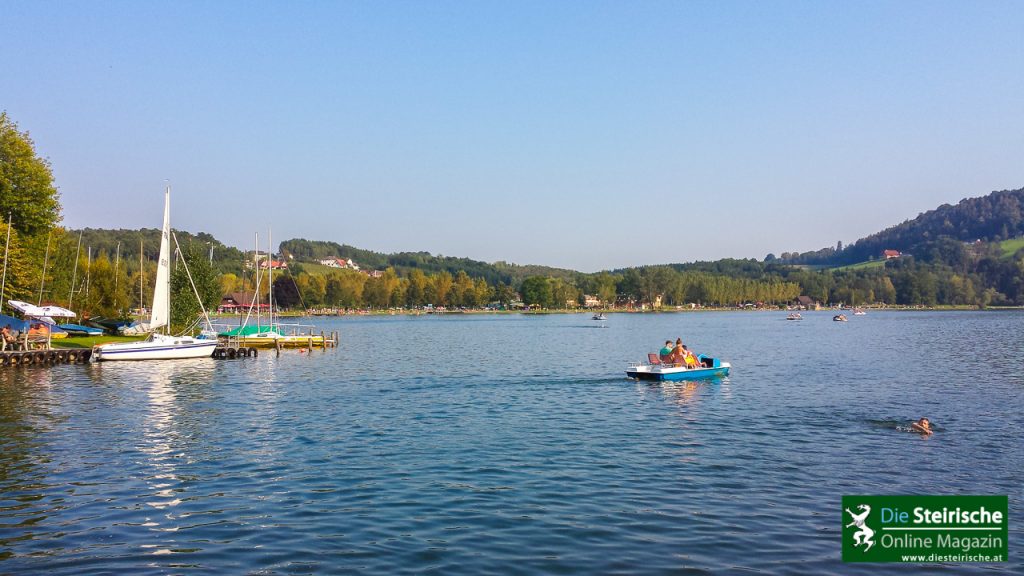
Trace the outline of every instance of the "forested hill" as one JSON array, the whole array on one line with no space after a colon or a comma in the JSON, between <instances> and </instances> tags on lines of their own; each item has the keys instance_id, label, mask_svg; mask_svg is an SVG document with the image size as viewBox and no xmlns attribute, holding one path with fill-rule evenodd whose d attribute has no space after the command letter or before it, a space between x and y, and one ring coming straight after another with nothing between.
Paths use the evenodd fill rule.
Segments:
<instances>
[{"instance_id":1,"label":"forested hill","mask_svg":"<svg viewBox=\"0 0 1024 576\"><path fill-rule=\"evenodd\" d=\"M921 214L915 218L866 237L842 249L830 248L799 254L783 254L781 259L787 263L838 266L861 262L880 257L883 250L891 249L913 254L922 254L933 251L935 244L944 238L964 242L979 240L986 242L995 242L1024 235L1024 188L994 192L986 196L961 200L957 205L944 204L936 209Z\"/></svg>"},{"instance_id":2,"label":"forested hill","mask_svg":"<svg viewBox=\"0 0 1024 576\"><path fill-rule=\"evenodd\" d=\"M416 268L426 273L435 273L445 271L454 274L464 270L472 278L482 278L492 285L500 283L516 285L527 277L540 275L569 280L579 274L575 271L544 266L531 265L523 266L504 262L490 263L464 258L435 255L425 252L403 252L387 254L357 248L333 242L301 239L291 239L280 243L281 255L290 256L300 262L314 262L321 259L337 257L351 259L364 269L384 269L391 266L401 273L406 273Z\"/></svg>"},{"instance_id":3,"label":"forested hill","mask_svg":"<svg viewBox=\"0 0 1024 576\"><path fill-rule=\"evenodd\" d=\"M65 251L77 251L78 238L81 238L81 254L84 258L89 248L94 257L102 252L112 261L118 254L121 261L126 263L130 268L139 262L141 249L144 260L152 262L158 258L160 243L160 230L144 228L136 230L124 229L102 229L86 228L82 230L70 230L61 237L61 248ZM218 271L237 273L242 269L247 256L237 248L224 245L210 234L203 232L194 234L180 230L174 230L174 234L184 250L193 247L203 254L207 254L212 247L214 268Z\"/></svg>"}]
</instances>

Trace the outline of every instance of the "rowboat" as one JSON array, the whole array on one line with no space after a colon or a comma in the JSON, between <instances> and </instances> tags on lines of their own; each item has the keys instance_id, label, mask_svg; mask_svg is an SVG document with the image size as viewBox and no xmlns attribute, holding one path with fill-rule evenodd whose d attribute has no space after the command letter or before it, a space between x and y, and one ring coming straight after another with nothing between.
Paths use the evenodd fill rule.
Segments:
<instances>
[{"instance_id":1,"label":"rowboat","mask_svg":"<svg viewBox=\"0 0 1024 576\"><path fill-rule=\"evenodd\" d=\"M693 368L672 364L661 363L656 354L649 354L649 363L634 363L625 371L628 378L639 380L672 381L688 380L728 376L732 364L723 362L719 359L702 355L697 356L699 365Z\"/></svg>"}]
</instances>

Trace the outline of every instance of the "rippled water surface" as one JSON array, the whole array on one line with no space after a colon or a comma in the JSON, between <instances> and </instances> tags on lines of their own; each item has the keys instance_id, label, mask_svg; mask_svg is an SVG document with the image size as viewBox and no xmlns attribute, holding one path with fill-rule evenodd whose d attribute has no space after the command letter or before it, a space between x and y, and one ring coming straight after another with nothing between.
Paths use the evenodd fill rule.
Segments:
<instances>
[{"instance_id":1,"label":"rippled water surface","mask_svg":"<svg viewBox=\"0 0 1024 576\"><path fill-rule=\"evenodd\" d=\"M316 320L323 329L340 331L343 345L334 351L264 353L255 359L124 363L0 369L0 573L374 573L775 573L780 574L1021 573L1024 464L1024 314L1017 312L878 312L833 324L829 312L807 313L803 322L786 322L782 312L639 315L613 314L602 324L585 315L369 317ZM1011 563L995 565L853 565L840 562L841 494L1009 494ZM729 378L695 383L636 383L623 377L627 364L679 336L699 352L721 356L735 367ZM894 429L925 414L940 431L926 439Z\"/></svg>"}]
</instances>

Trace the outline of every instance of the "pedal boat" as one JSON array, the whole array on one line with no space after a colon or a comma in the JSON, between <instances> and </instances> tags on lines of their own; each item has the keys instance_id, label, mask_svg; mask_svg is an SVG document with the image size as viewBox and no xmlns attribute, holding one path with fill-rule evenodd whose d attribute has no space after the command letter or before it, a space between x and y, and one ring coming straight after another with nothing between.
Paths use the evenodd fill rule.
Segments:
<instances>
[{"instance_id":1,"label":"pedal boat","mask_svg":"<svg viewBox=\"0 0 1024 576\"><path fill-rule=\"evenodd\" d=\"M693 368L672 364L663 364L657 359L657 355L649 354L649 363L634 363L625 371L628 378L639 380L672 381L689 380L727 376L731 367L731 363L723 362L719 359L702 355L698 355L699 366Z\"/></svg>"}]
</instances>

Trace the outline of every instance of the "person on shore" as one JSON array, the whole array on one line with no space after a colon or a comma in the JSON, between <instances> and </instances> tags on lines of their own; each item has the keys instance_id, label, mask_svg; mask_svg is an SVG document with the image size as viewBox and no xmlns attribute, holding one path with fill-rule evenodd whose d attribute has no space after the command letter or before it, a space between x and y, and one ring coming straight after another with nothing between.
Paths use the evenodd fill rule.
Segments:
<instances>
[{"instance_id":1,"label":"person on shore","mask_svg":"<svg viewBox=\"0 0 1024 576\"><path fill-rule=\"evenodd\" d=\"M6 350L9 345L13 345L16 341L15 337L11 331L10 325L6 324L0 331L0 336L2 336L2 342L0 342L0 350Z\"/></svg>"},{"instance_id":2,"label":"person on shore","mask_svg":"<svg viewBox=\"0 0 1024 576\"><path fill-rule=\"evenodd\" d=\"M911 424L910 427L912 431L917 432L925 436L933 434L929 419L924 416L917 421Z\"/></svg>"},{"instance_id":3,"label":"person on shore","mask_svg":"<svg viewBox=\"0 0 1024 576\"><path fill-rule=\"evenodd\" d=\"M663 363L669 362L673 349L671 340L667 340L664 346L659 352L659 357Z\"/></svg>"}]
</instances>

